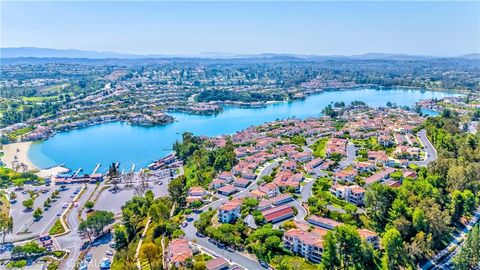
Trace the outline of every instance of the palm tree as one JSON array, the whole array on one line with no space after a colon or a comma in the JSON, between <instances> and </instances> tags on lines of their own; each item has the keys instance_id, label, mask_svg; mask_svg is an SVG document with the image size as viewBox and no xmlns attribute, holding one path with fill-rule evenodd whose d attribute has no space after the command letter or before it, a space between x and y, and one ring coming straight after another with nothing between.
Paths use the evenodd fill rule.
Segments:
<instances>
[{"instance_id":1,"label":"palm tree","mask_svg":"<svg viewBox=\"0 0 480 270\"><path fill-rule=\"evenodd\" d=\"M118 166L116 163L112 163L109 168L107 175L107 176L110 180L114 186L114 191L116 191L117 190L117 186L119 182L119 179L118 174L119 176L118 170Z\"/></svg>"}]
</instances>

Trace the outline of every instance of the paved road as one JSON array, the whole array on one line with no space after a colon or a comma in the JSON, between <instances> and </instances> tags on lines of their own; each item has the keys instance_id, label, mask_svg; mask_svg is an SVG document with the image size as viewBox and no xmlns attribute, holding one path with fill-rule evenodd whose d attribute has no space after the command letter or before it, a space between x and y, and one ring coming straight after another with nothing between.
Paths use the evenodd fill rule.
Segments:
<instances>
[{"instance_id":1,"label":"paved road","mask_svg":"<svg viewBox=\"0 0 480 270\"><path fill-rule=\"evenodd\" d=\"M301 196L301 201L303 202L307 202L309 197L310 197L313 195L312 191L313 185L315 182L315 180L313 179L307 179L308 183L307 181L306 184L302 186L300 190Z\"/></svg>"},{"instance_id":2,"label":"paved road","mask_svg":"<svg viewBox=\"0 0 480 270\"><path fill-rule=\"evenodd\" d=\"M340 169L343 169L351 165L355 162L356 157L356 153L358 149L353 143L348 143L346 148L347 152L347 156L346 159L339 162L340 165Z\"/></svg>"},{"instance_id":3,"label":"paved road","mask_svg":"<svg viewBox=\"0 0 480 270\"><path fill-rule=\"evenodd\" d=\"M199 214L194 214L190 216L194 219L185 227L181 229L185 232L185 238L190 241L195 241L197 245L201 246L208 249L212 252L219 255L231 260L231 262L235 263L247 269L262 269L262 266L258 262L258 261L243 254L239 252L230 252L226 250L218 248L217 246L211 243L205 238L201 238L196 235L197 231L193 223L199 218ZM250 191L257 188L258 186L256 182L266 175L269 175L275 167L279 166L279 160L276 160L262 168L255 181L249 186L245 189L238 193L232 196L235 198L240 198L247 197ZM227 198L223 198L208 204L201 208L201 210L206 211L210 208L214 210L219 208L222 204L229 200Z\"/></svg>"},{"instance_id":4,"label":"paved road","mask_svg":"<svg viewBox=\"0 0 480 270\"><path fill-rule=\"evenodd\" d=\"M295 207L297 210L297 215L293 218L298 221L303 221L307 215L307 210L303 207L302 203L297 200L295 200L286 204Z\"/></svg>"},{"instance_id":5,"label":"paved road","mask_svg":"<svg viewBox=\"0 0 480 270\"><path fill-rule=\"evenodd\" d=\"M95 189L95 185L84 185L85 191L81 196L77 202L77 206L72 208L67 217L66 216L67 223L71 231L68 234L55 238L55 241L59 248L63 250L68 250L69 252L67 259L63 260L60 269L74 269L77 260L80 254L80 249L84 241L82 237L78 233L78 228L80 221L78 217L79 216L79 212ZM103 186L99 186L100 189Z\"/></svg>"},{"instance_id":6,"label":"paved road","mask_svg":"<svg viewBox=\"0 0 480 270\"><path fill-rule=\"evenodd\" d=\"M424 151L426 152L426 156L424 160L418 161L412 161L411 163L421 166L426 166L431 162L436 160L437 158L437 154L436 150L429 140L428 139L426 134L426 130L422 130L417 133L417 135L421 143L424 147Z\"/></svg>"}]
</instances>

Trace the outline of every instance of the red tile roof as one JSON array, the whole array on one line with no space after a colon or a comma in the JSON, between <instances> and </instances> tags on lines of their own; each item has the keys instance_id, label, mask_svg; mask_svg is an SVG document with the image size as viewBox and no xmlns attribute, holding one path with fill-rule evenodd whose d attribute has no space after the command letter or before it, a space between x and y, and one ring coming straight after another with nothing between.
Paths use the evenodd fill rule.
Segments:
<instances>
[{"instance_id":1,"label":"red tile roof","mask_svg":"<svg viewBox=\"0 0 480 270\"><path fill-rule=\"evenodd\" d=\"M290 205L283 205L282 206L278 206L264 211L262 213L265 218L267 222L291 215L293 215L293 211Z\"/></svg>"}]
</instances>

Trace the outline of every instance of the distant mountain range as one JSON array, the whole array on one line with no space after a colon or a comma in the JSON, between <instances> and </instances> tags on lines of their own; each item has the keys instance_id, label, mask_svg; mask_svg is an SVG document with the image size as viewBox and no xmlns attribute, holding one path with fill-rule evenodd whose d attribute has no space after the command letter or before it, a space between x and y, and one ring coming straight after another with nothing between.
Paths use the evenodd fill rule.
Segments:
<instances>
[{"instance_id":1,"label":"distant mountain range","mask_svg":"<svg viewBox=\"0 0 480 270\"><path fill-rule=\"evenodd\" d=\"M316 60L339 59L378 60L417 60L433 58L445 58L447 57L422 56L402 54L368 53L360 55L352 55L348 56L338 55L327 56L315 55L285 54L270 53L256 54L243 54L207 52L193 55L152 55L130 54L111 52L103 52L86 50L66 49L57 49L28 47L17 47L13 48L0 48L0 58L4 59L11 58L75 58L98 59L141 59L150 58L154 59L171 58L191 58L214 59L228 59L283 58L287 59L290 58L300 60ZM460 56L452 58L476 59L480 59L480 54L474 53Z\"/></svg>"}]
</instances>

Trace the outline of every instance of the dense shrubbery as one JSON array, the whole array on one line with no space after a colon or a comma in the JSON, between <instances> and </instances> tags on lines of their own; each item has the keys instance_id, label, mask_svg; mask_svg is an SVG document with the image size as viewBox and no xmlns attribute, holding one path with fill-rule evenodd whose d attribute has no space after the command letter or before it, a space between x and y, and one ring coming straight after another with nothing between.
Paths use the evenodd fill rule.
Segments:
<instances>
[{"instance_id":1,"label":"dense shrubbery","mask_svg":"<svg viewBox=\"0 0 480 270\"><path fill-rule=\"evenodd\" d=\"M6 188L12 186L22 187L24 185L28 183L35 184L42 184L44 180L40 178L34 174L29 172L20 173L16 172L11 169L4 167L0 167L0 188Z\"/></svg>"},{"instance_id":2,"label":"dense shrubbery","mask_svg":"<svg viewBox=\"0 0 480 270\"><path fill-rule=\"evenodd\" d=\"M210 182L214 177L216 173L224 170L229 171L236 163L234 147L231 141L227 141L226 146L218 149L207 149L208 146L206 141L202 140L198 137L194 136L190 133L184 133L181 142L177 141L173 148L177 156L184 161L185 181L182 187L186 188L197 185L207 187Z\"/></svg>"}]
</instances>

